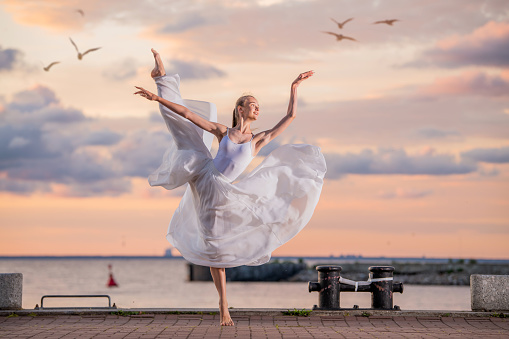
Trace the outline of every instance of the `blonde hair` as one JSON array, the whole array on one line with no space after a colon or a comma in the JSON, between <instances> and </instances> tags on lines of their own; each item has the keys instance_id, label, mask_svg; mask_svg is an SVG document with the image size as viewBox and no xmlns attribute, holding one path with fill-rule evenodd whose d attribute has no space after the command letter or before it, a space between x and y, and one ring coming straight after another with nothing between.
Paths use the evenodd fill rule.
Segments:
<instances>
[{"instance_id":1,"label":"blonde hair","mask_svg":"<svg viewBox=\"0 0 509 339\"><path fill-rule=\"evenodd\" d=\"M234 127L237 125L238 119L238 106L242 106L243 107L245 103L248 98L252 98L256 99L253 95L247 94L238 98L236 102L235 107L233 111L232 127Z\"/></svg>"}]
</instances>

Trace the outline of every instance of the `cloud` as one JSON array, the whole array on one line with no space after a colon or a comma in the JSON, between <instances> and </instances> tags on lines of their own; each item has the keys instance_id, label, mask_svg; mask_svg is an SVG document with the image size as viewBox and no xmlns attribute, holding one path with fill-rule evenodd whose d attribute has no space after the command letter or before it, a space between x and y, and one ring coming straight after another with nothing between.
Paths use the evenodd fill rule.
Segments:
<instances>
[{"instance_id":1,"label":"cloud","mask_svg":"<svg viewBox=\"0 0 509 339\"><path fill-rule=\"evenodd\" d=\"M160 112L152 111L149 115L149 121L154 123L158 123L159 124L164 123L164 121L163 117L162 117Z\"/></svg>"},{"instance_id":2,"label":"cloud","mask_svg":"<svg viewBox=\"0 0 509 339\"><path fill-rule=\"evenodd\" d=\"M97 131L93 131L86 135L83 139L83 145L101 145L105 146L109 145L113 145L117 143L122 139L122 135L119 134L106 129L104 129Z\"/></svg>"},{"instance_id":3,"label":"cloud","mask_svg":"<svg viewBox=\"0 0 509 339\"><path fill-rule=\"evenodd\" d=\"M113 22L131 26L139 24L143 26L152 25L156 22L164 22L164 30L169 33L181 32L201 24L202 19L207 22L214 17L211 12L215 7L219 7L214 12L221 13L221 1L211 1L204 4L194 3L184 0L176 0L169 2L156 2L131 0L91 1L86 2L78 1L54 0L43 1L35 0L26 0L22 2L15 0L4 0L5 10L13 15L14 20L20 23L62 32L77 31L86 27L90 28L105 22ZM86 13L83 17L75 10L81 8ZM193 17L193 13L211 13L206 15Z\"/></svg>"},{"instance_id":4,"label":"cloud","mask_svg":"<svg viewBox=\"0 0 509 339\"><path fill-rule=\"evenodd\" d=\"M450 137L455 137L459 136L459 133L455 131L444 130L431 127L423 127L418 129L415 133L418 137L425 139L442 139Z\"/></svg>"},{"instance_id":5,"label":"cloud","mask_svg":"<svg viewBox=\"0 0 509 339\"><path fill-rule=\"evenodd\" d=\"M105 71L103 71L103 76L110 79L117 81L122 81L133 78L138 74L138 63L135 59L131 58L126 58L122 60L109 65Z\"/></svg>"},{"instance_id":6,"label":"cloud","mask_svg":"<svg viewBox=\"0 0 509 339\"><path fill-rule=\"evenodd\" d=\"M489 168L491 169L484 168L480 168L478 172L481 178L482 177L494 177L499 175L500 173L500 171L496 168Z\"/></svg>"},{"instance_id":7,"label":"cloud","mask_svg":"<svg viewBox=\"0 0 509 339\"><path fill-rule=\"evenodd\" d=\"M89 184L108 179L112 179L116 177L115 167L112 161L104 158L94 152L82 150L78 150L69 154L64 154L54 158L34 159L26 159L22 162L19 162L17 166L12 166L6 170L9 178L17 180L28 180L43 181L66 184L79 183L84 183Z\"/></svg>"},{"instance_id":8,"label":"cloud","mask_svg":"<svg viewBox=\"0 0 509 339\"><path fill-rule=\"evenodd\" d=\"M23 195L28 195L35 191L46 192L50 192L51 190L50 185L42 182L38 183L34 183L33 181L28 181L8 179L0 178L0 191L4 191L18 194Z\"/></svg>"},{"instance_id":9,"label":"cloud","mask_svg":"<svg viewBox=\"0 0 509 339\"><path fill-rule=\"evenodd\" d=\"M15 93L12 100L6 104L5 111L10 112L2 117L8 122L21 126L39 126L43 124L55 123L60 124L68 124L88 120L81 111L71 108L61 106L54 92L48 87L38 85L33 88Z\"/></svg>"},{"instance_id":10,"label":"cloud","mask_svg":"<svg viewBox=\"0 0 509 339\"><path fill-rule=\"evenodd\" d=\"M217 77L222 77L227 76L225 72L211 65L202 63L198 61L187 61L174 59L170 61L170 65L166 68L171 71L167 73L178 73L182 78L189 79L205 79Z\"/></svg>"},{"instance_id":11,"label":"cloud","mask_svg":"<svg viewBox=\"0 0 509 339\"><path fill-rule=\"evenodd\" d=\"M86 197L93 196L99 196L104 195L113 196L117 196L130 191L132 187L131 181L127 178L110 178L112 179L90 182L92 183L85 183L75 182L67 186L64 191L60 192L62 194L66 196Z\"/></svg>"},{"instance_id":12,"label":"cloud","mask_svg":"<svg viewBox=\"0 0 509 339\"><path fill-rule=\"evenodd\" d=\"M463 96L468 95L501 97L502 96L509 97L509 78L504 72L500 75L490 75L483 72L475 71L471 71L460 75L440 78L436 79L432 84L420 88L417 93L417 97L422 98L436 97L441 96L448 95Z\"/></svg>"},{"instance_id":13,"label":"cloud","mask_svg":"<svg viewBox=\"0 0 509 339\"><path fill-rule=\"evenodd\" d=\"M198 27L206 25L213 21L205 17L199 13L192 13L195 15L179 15L175 20L165 24L159 28L159 32L163 34L168 34L179 33L187 31Z\"/></svg>"},{"instance_id":14,"label":"cloud","mask_svg":"<svg viewBox=\"0 0 509 339\"><path fill-rule=\"evenodd\" d=\"M233 60L243 62L275 60L290 62L315 59L317 52L323 51L344 53L349 50L339 50L345 45L350 50L363 48L361 44L375 45L390 44L408 45L423 41L427 42L443 35L445 31L467 33L473 25L482 25L487 21L487 13L498 13L501 21L508 18L503 15L506 4L503 0L493 0L481 6L476 0L453 0L442 2L415 3L402 0L393 0L389 2L367 1L348 2L332 0L298 1L277 1L221 0L199 1L179 0L159 2L124 0L73 2L61 0L40 1L36 0L4 0L4 7L16 22L61 32L78 31L112 24L142 30L144 35L169 45L182 57L228 62ZM337 26L330 20L331 15L339 20L351 17L356 18L344 29L363 43L358 45L335 43L334 38L320 32L337 30ZM402 20L395 27L372 25L374 21L394 17ZM85 18L75 12L78 7L85 11Z\"/></svg>"},{"instance_id":15,"label":"cloud","mask_svg":"<svg viewBox=\"0 0 509 339\"><path fill-rule=\"evenodd\" d=\"M492 163L502 164L503 163L509 163L509 147L503 147L499 148L483 148L475 149L461 153L462 158L470 159L477 162Z\"/></svg>"},{"instance_id":16,"label":"cloud","mask_svg":"<svg viewBox=\"0 0 509 339\"><path fill-rule=\"evenodd\" d=\"M171 138L167 131L161 130L149 133L145 131L137 131L132 133L121 142L116 149L112 151L112 156L121 163L121 172L123 175L132 176L146 177L160 166L164 154Z\"/></svg>"},{"instance_id":17,"label":"cloud","mask_svg":"<svg viewBox=\"0 0 509 339\"><path fill-rule=\"evenodd\" d=\"M389 175L442 175L465 174L473 172L477 170L477 166L475 162L466 160L457 161L453 155L447 154L435 154L431 152L424 154L410 155L403 149L379 148L376 153L371 150L366 149L357 154L351 153L342 154L330 153L324 155L326 160L328 170L326 176L329 179L338 179L347 174L378 175L376 174Z\"/></svg>"},{"instance_id":18,"label":"cloud","mask_svg":"<svg viewBox=\"0 0 509 339\"><path fill-rule=\"evenodd\" d=\"M423 140L445 141L454 140L466 140L470 138L483 138L507 140L509 125L509 115L502 112L509 107L502 97L491 97L471 95L458 96L436 95L433 100L428 100L413 94L420 91L415 89L411 92L367 100L334 101L328 102L314 102L307 107L299 108L298 116L291 126L291 133L317 139L328 139L332 141L323 150L331 149L340 153L342 148L354 145L374 145L384 147L392 147L400 145L421 147ZM277 116L284 106L278 109L270 107L264 110L264 114Z\"/></svg>"},{"instance_id":19,"label":"cloud","mask_svg":"<svg viewBox=\"0 0 509 339\"><path fill-rule=\"evenodd\" d=\"M435 66L447 68L455 68L469 66L483 66L500 67L505 68L509 67L509 23L505 22L497 22L491 21L467 35L451 37L440 41L433 48L426 50L415 60L410 63L406 64L406 66L420 67Z\"/></svg>"},{"instance_id":20,"label":"cloud","mask_svg":"<svg viewBox=\"0 0 509 339\"><path fill-rule=\"evenodd\" d=\"M167 23L162 23L151 29L150 35L165 40L172 39L184 54L188 51L195 55L204 55L217 61L263 62L276 60L290 62L315 59L318 52L327 51L341 54L372 46L388 45L407 47L420 42L428 43L450 31L468 33L473 25L483 25L487 18L480 12L478 4L473 0L422 3L418 4L399 0L389 2L367 1L348 2L331 0L317 0L315 1L278 1L269 5L253 1L216 1L195 3L187 9L178 11L179 16L185 14L188 25L179 21L179 26L187 27L184 31L163 33ZM339 20L354 17L354 20L345 26L344 33L362 42L358 44L344 42L338 43L330 36L320 31L337 31L337 27L330 19L331 15ZM502 11L506 6L503 1L495 0L484 6L487 11ZM396 17L402 20L393 27L382 25L372 25L373 21ZM203 15L205 19L197 25L193 20Z\"/></svg>"},{"instance_id":21,"label":"cloud","mask_svg":"<svg viewBox=\"0 0 509 339\"><path fill-rule=\"evenodd\" d=\"M0 48L0 72L3 72L12 71L21 60L23 54L20 50L14 49L3 49L1 45Z\"/></svg>"},{"instance_id":22,"label":"cloud","mask_svg":"<svg viewBox=\"0 0 509 339\"><path fill-rule=\"evenodd\" d=\"M68 143L60 144L60 148L50 147L45 139L44 132L39 129L30 126L0 125L0 170L18 166L20 162L29 159L36 159L53 158L58 157L59 153L67 151L71 149Z\"/></svg>"},{"instance_id":23,"label":"cloud","mask_svg":"<svg viewBox=\"0 0 509 339\"><path fill-rule=\"evenodd\" d=\"M22 112L31 112L35 110L41 109L50 105L54 103L59 103L54 92L48 88L43 86L37 86L32 89L19 92L14 95L12 101L8 104L7 109L14 110Z\"/></svg>"},{"instance_id":24,"label":"cloud","mask_svg":"<svg viewBox=\"0 0 509 339\"><path fill-rule=\"evenodd\" d=\"M30 144L30 140L22 137L16 136L10 141L7 147L11 149L16 148L21 148L27 145L28 144Z\"/></svg>"},{"instance_id":25,"label":"cloud","mask_svg":"<svg viewBox=\"0 0 509 339\"><path fill-rule=\"evenodd\" d=\"M432 194L434 192L430 190L418 190L410 189L398 188L392 191L382 191L377 194L378 197L382 199L393 199L397 198L404 199L418 199L423 198Z\"/></svg>"},{"instance_id":26,"label":"cloud","mask_svg":"<svg viewBox=\"0 0 509 339\"><path fill-rule=\"evenodd\" d=\"M14 95L12 101L7 103L3 113L0 117L0 170L13 166L19 166L20 162L31 159L39 159L56 158L63 154L70 154L77 146L79 134L72 130L72 124L89 121L81 111L61 106L54 92L46 87L38 86L32 89L19 92ZM68 125L67 128L62 128L61 124Z\"/></svg>"},{"instance_id":27,"label":"cloud","mask_svg":"<svg viewBox=\"0 0 509 339\"><path fill-rule=\"evenodd\" d=\"M124 136L105 128L99 129L90 127L92 120L85 117L81 111L75 109L63 107L53 91L46 87L38 86L32 89L19 92L14 95L12 101L7 102L4 110L0 117L0 169L3 175L0 190L25 194L36 191L51 192L53 184L66 185L68 194L80 195L73 187L82 187L83 194L119 194L130 189L129 181L123 176L120 165L110 155L97 147L114 147ZM111 184L120 182L123 184Z\"/></svg>"}]
</instances>

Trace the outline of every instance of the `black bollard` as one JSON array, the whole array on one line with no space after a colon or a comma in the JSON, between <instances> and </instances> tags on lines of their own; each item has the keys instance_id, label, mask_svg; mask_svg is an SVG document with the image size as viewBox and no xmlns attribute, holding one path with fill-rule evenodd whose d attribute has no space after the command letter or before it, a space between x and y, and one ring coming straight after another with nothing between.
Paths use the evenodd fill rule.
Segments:
<instances>
[{"instance_id":1,"label":"black bollard","mask_svg":"<svg viewBox=\"0 0 509 339\"><path fill-rule=\"evenodd\" d=\"M318 307L315 305L313 309L327 310L340 309L340 285L339 281L342 268L339 266L317 266L316 269L318 272L318 282L309 282L308 286L309 292L315 291L319 292L319 300Z\"/></svg>"},{"instance_id":2,"label":"black bollard","mask_svg":"<svg viewBox=\"0 0 509 339\"><path fill-rule=\"evenodd\" d=\"M372 294L371 298L372 302L371 305L372 309L393 310L393 275L394 267L386 266L373 266L369 268L372 281L371 282L371 290ZM402 286L401 291L402 293Z\"/></svg>"}]
</instances>

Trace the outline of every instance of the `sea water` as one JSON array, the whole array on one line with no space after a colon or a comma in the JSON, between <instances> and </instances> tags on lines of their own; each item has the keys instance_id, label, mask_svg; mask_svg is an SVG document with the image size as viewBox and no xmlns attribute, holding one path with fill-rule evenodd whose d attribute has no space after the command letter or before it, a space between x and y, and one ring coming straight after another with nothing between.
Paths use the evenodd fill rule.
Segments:
<instances>
[{"instance_id":1,"label":"sea water","mask_svg":"<svg viewBox=\"0 0 509 339\"><path fill-rule=\"evenodd\" d=\"M41 297L45 295L68 295L72 294L89 295L109 295L118 308L215 308L218 304L217 292L212 282L189 282L187 262L182 259L105 259L0 259L0 273L23 273L23 308L30 309L41 303ZM309 308L318 303L318 292L309 293L307 282L227 282L227 293L229 306L236 308L271 308L296 309ZM442 310L451 311L470 310L470 286L444 286L404 285L404 294L394 293L394 304L405 310ZM66 299L44 298L44 307L61 306L85 307L90 306L108 306L107 299ZM362 308L369 308L371 304L370 293L360 293L346 292L341 294L341 308L352 308L355 304ZM119 287L107 287L109 276L108 265L112 265L112 274Z\"/></svg>"}]
</instances>

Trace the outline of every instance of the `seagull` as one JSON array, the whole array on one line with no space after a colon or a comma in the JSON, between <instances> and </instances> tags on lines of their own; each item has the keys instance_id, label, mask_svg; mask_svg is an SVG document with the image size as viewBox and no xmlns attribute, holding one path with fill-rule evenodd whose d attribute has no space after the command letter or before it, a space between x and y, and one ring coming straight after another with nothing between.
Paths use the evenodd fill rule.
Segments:
<instances>
[{"instance_id":1,"label":"seagull","mask_svg":"<svg viewBox=\"0 0 509 339\"><path fill-rule=\"evenodd\" d=\"M46 67L43 67L43 68L47 73L53 65L60 63L58 60L57 62L53 62Z\"/></svg>"},{"instance_id":2,"label":"seagull","mask_svg":"<svg viewBox=\"0 0 509 339\"><path fill-rule=\"evenodd\" d=\"M83 60L82 59L87 53L95 51L101 48L102 47L94 48L90 49L83 53L79 52L79 51L76 45L71 38L69 38L71 42L75 48L78 53L78 56L77 56L79 60Z\"/></svg>"},{"instance_id":3,"label":"seagull","mask_svg":"<svg viewBox=\"0 0 509 339\"><path fill-rule=\"evenodd\" d=\"M323 31L323 33L330 34L330 35L334 35L336 37L337 41L340 41L344 39L352 40L353 41L357 41L357 40L351 37L345 36L344 35L331 32L327 32Z\"/></svg>"},{"instance_id":4,"label":"seagull","mask_svg":"<svg viewBox=\"0 0 509 339\"><path fill-rule=\"evenodd\" d=\"M84 17L84 15L85 15L83 10L79 9L78 9L75 11L79 13L80 14L81 14L82 17Z\"/></svg>"},{"instance_id":5,"label":"seagull","mask_svg":"<svg viewBox=\"0 0 509 339\"><path fill-rule=\"evenodd\" d=\"M394 19L390 20L386 20L374 22L373 24L386 24L392 26L394 22L400 21L402 21L397 19Z\"/></svg>"},{"instance_id":6,"label":"seagull","mask_svg":"<svg viewBox=\"0 0 509 339\"><path fill-rule=\"evenodd\" d=\"M341 23L332 18L330 19L335 22L338 25L339 29L342 29L345 24L350 21L354 19L352 18L348 19L345 21Z\"/></svg>"}]
</instances>

